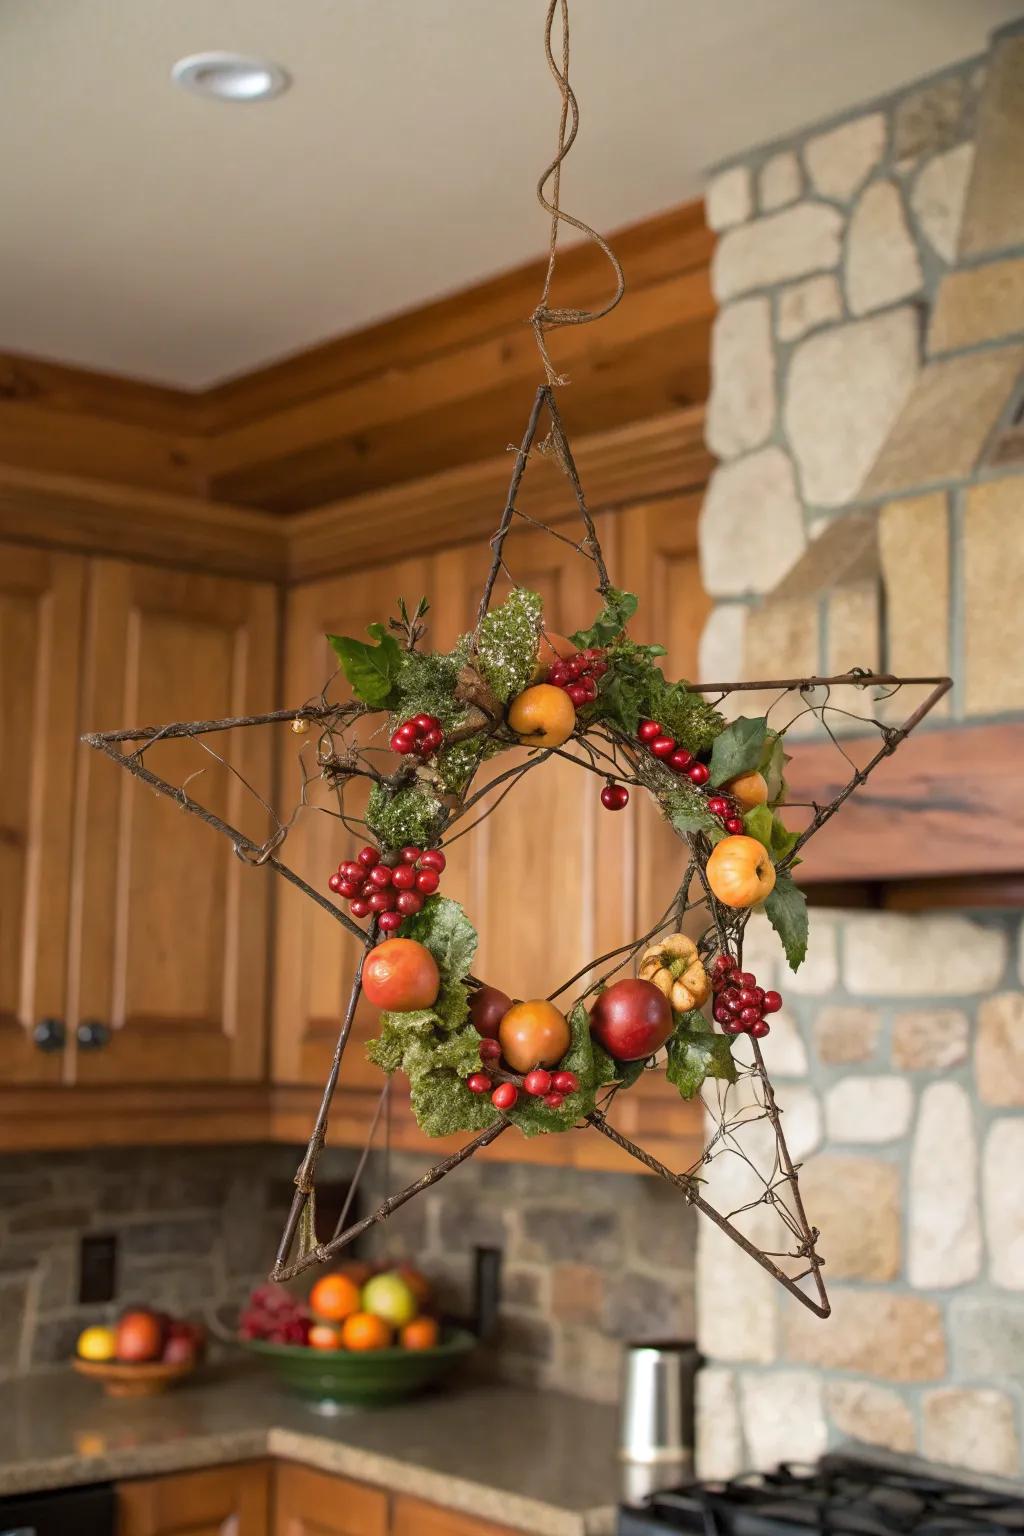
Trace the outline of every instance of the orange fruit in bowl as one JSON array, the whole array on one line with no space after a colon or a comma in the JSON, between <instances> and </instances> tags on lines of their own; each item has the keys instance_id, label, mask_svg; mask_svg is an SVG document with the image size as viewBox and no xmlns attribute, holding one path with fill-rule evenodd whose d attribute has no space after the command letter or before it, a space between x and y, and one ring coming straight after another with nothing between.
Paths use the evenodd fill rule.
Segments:
<instances>
[{"instance_id":1,"label":"orange fruit in bowl","mask_svg":"<svg viewBox=\"0 0 1024 1536\"><path fill-rule=\"evenodd\" d=\"M575 728L576 716L572 701L564 690L544 682L527 688L512 701L508 711L508 723L513 732L527 745L544 748L561 746L569 737Z\"/></svg>"},{"instance_id":2,"label":"orange fruit in bowl","mask_svg":"<svg viewBox=\"0 0 1024 1536\"><path fill-rule=\"evenodd\" d=\"M332 1273L323 1276L315 1283L309 1297L310 1309L318 1319L334 1322L340 1322L360 1309L360 1288L350 1276L339 1273Z\"/></svg>"},{"instance_id":3,"label":"orange fruit in bowl","mask_svg":"<svg viewBox=\"0 0 1024 1536\"><path fill-rule=\"evenodd\" d=\"M341 1348L343 1342L341 1329L331 1323L316 1323L310 1328L307 1339L308 1346L313 1349L326 1350L337 1350Z\"/></svg>"},{"instance_id":4,"label":"orange fruit in bowl","mask_svg":"<svg viewBox=\"0 0 1024 1536\"><path fill-rule=\"evenodd\" d=\"M435 1318L422 1315L409 1323L400 1331L400 1345L407 1350L423 1350L435 1347L439 1339L439 1326Z\"/></svg>"},{"instance_id":5,"label":"orange fruit in bowl","mask_svg":"<svg viewBox=\"0 0 1024 1536\"><path fill-rule=\"evenodd\" d=\"M356 1312L346 1318L342 1326L342 1341L345 1348L354 1351L371 1351L389 1347L392 1342L392 1330L384 1320L374 1314L366 1312Z\"/></svg>"}]
</instances>

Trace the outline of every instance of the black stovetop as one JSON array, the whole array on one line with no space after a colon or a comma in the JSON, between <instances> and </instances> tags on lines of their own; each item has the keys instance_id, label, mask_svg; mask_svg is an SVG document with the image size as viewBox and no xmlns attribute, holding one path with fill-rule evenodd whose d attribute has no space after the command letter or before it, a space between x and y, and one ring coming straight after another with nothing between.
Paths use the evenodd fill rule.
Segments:
<instances>
[{"instance_id":1,"label":"black stovetop","mask_svg":"<svg viewBox=\"0 0 1024 1536\"><path fill-rule=\"evenodd\" d=\"M999 1492L915 1471L834 1454L811 1467L784 1465L771 1474L752 1474L726 1482L697 1483L653 1494L640 1507L620 1510L617 1536L669 1536L673 1533L699 1532L703 1536L806 1536L809 1531L833 1536L1009 1536L1024 1536L1024 1499L1011 1492Z\"/></svg>"}]
</instances>

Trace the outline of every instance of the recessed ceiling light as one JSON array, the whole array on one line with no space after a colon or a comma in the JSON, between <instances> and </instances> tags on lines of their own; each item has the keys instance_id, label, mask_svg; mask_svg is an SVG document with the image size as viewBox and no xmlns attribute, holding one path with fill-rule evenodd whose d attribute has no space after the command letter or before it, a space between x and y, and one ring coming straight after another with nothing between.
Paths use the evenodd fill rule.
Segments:
<instances>
[{"instance_id":1,"label":"recessed ceiling light","mask_svg":"<svg viewBox=\"0 0 1024 1536\"><path fill-rule=\"evenodd\" d=\"M273 62L226 52L206 52L182 58L172 67L171 76L174 83L196 94L234 102L263 101L279 95L289 87L292 79L281 66Z\"/></svg>"}]
</instances>

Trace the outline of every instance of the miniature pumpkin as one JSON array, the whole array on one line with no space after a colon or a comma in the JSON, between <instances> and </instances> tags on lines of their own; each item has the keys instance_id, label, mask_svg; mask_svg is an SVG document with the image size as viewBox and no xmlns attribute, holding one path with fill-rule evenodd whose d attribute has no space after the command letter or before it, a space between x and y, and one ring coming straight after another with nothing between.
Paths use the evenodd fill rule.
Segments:
<instances>
[{"instance_id":1,"label":"miniature pumpkin","mask_svg":"<svg viewBox=\"0 0 1024 1536\"><path fill-rule=\"evenodd\" d=\"M729 835L716 845L708 859L706 869L708 882L715 897L724 904L733 908L745 908L765 899L772 891L776 882L776 871L767 850L757 839L744 835Z\"/></svg>"},{"instance_id":2,"label":"miniature pumpkin","mask_svg":"<svg viewBox=\"0 0 1024 1536\"><path fill-rule=\"evenodd\" d=\"M638 974L641 979L651 982L666 996L675 1012L683 1012L702 1007L710 993L710 983L693 940L683 933L674 933L660 940L645 951L641 959Z\"/></svg>"}]
</instances>

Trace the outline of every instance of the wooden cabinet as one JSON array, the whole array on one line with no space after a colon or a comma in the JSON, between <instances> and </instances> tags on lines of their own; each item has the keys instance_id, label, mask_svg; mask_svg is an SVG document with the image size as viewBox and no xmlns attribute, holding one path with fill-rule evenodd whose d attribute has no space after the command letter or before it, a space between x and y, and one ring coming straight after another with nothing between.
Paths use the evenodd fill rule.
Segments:
<instances>
[{"instance_id":1,"label":"wooden cabinet","mask_svg":"<svg viewBox=\"0 0 1024 1536\"><path fill-rule=\"evenodd\" d=\"M78 727L78 662L85 562L78 557L0 544L0 747L3 793L0 797L0 1081L7 1083L56 1083L64 1070L59 1031L65 1018L73 797ZM36 1042L34 1031L48 1029Z\"/></svg>"},{"instance_id":2,"label":"wooden cabinet","mask_svg":"<svg viewBox=\"0 0 1024 1536\"><path fill-rule=\"evenodd\" d=\"M514 1536L511 1528L482 1520L477 1517L435 1505L410 1496L400 1495L395 1498L390 1536Z\"/></svg>"},{"instance_id":3,"label":"wooden cabinet","mask_svg":"<svg viewBox=\"0 0 1024 1536\"><path fill-rule=\"evenodd\" d=\"M338 1476L330 1475L291 1463L279 1463L275 1469L273 1511L273 1536L390 1536L389 1495L382 1490Z\"/></svg>"},{"instance_id":4,"label":"wooden cabinet","mask_svg":"<svg viewBox=\"0 0 1024 1536\"><path fill-rule=\"evenodd\" d=\"M272 1471L267 1463L253 1462L123 1483L117 1489L117 1536L272 1536L270 1489Z\"/></svg>"},{"instance_id":5,"label":"wooden cabinet","mask_svg":"<svg viewBox=\"0 0 1024 1536\"><path fill-rule=\"evenodd\" d=\"M263 1076L271 877L242 863L227 841L93 752L79 757L67 1030L75 1080L81 1083L206 1082ZM80 717L88 729L251 714L272 707L276 692L276 601L273 587L263 584L103 560L92 562L85 627ZM245 783L266 794L272 785L273 759L269 728L258 727L207 738L207 748L192 740L160 742L146 751L146 764L257 841L264 841L275 825ZM101 1048L77 1047L76 1030L94 1020L111 1032Z\"/></svg>"}]
</instances>

